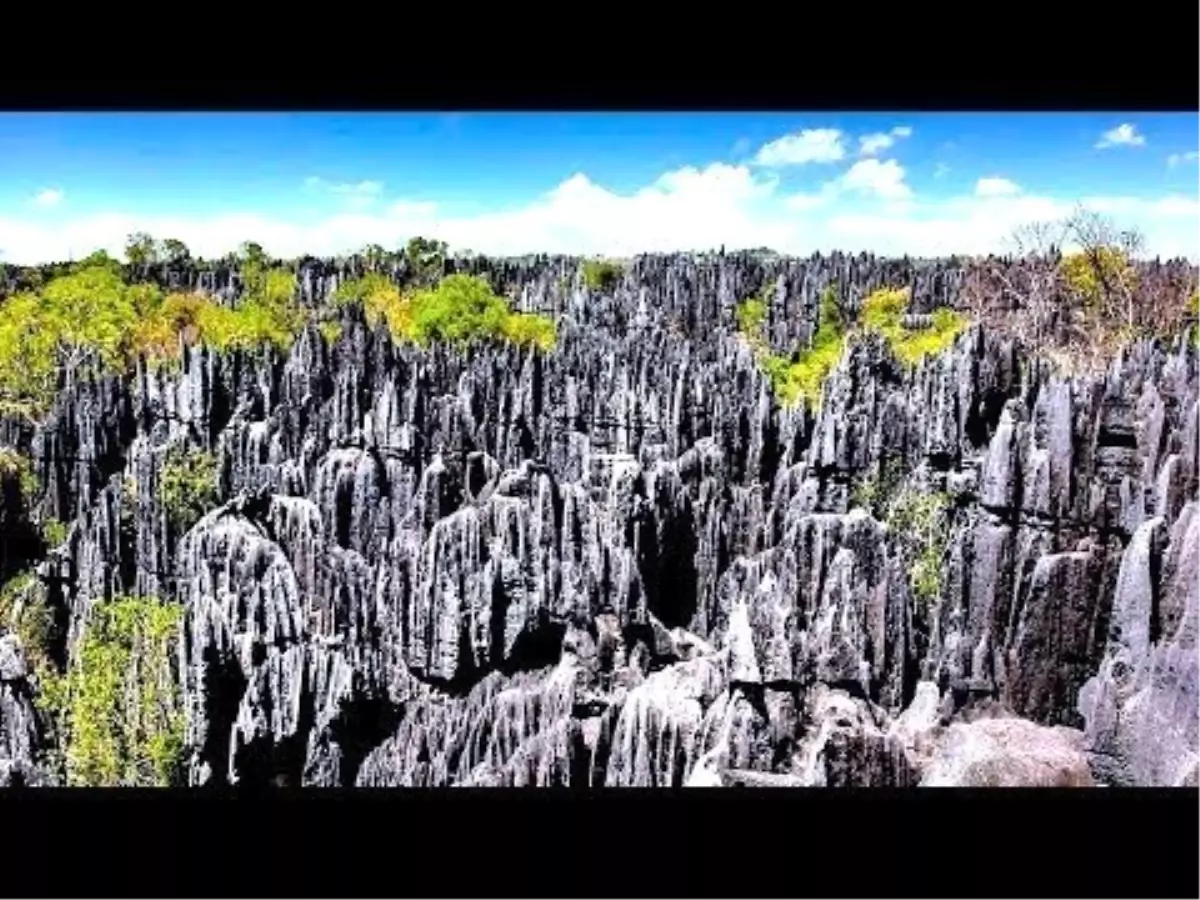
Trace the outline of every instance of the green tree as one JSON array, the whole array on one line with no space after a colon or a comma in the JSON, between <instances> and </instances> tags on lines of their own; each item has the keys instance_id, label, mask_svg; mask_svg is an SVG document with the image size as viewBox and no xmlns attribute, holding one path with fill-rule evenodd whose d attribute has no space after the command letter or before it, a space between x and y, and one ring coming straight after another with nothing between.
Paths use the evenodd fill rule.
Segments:
<instances>
[{"instance_id":1,"label":"green tree","mask_svg":"<svg viewBox=\"0 0 1200 900\"><path fill-rule=\"evenodd\" d=\"M377 244L370 244L361 250L361 255L369 272L377 272L383 265L386 260L388 255L384 248Z\"/></svg>"},{"instance_id":2,"label":"green tree","mask_svg":"<svg viewBox=\"0 0 1200 900\"><path fill-rule=\"evenodd\" d=\"M447 244L442 241L420 237L413 237L407 244L405 253L412 279L416 284L429 286L438 282L444 272L445 260L448 250Z\"/></svg>"},{"instance_id":3,"label":"green tree","mask_svg":"<svg viewBox=\"0 0 1200 900\"><path fill-rule=\"evenodd\" d=\"M119 276L121 272L121 263L112 257L104 249L99 249L90 254L78 263L71 265L66 275L88 269L103 268L108 270Z\"/></svg>"},{"instance_id":4,"label":"green tree","mask_svg":"<svg viewBox=\"0 0 1200 900\"><path fill-rule=\"evenodd\" d=\"M247 241L240 246L238 253L238 258L244 265L248 265L265 268L269 261L267 254L261 245L255 242Z\"/></svg>"},{"instance_id":5,"label":"green tree","mask_svg":"<svg viewBox=\"0 0 1200 900\"><path fill-rule=\"evenodd\" d=\"M171 265L179 265L191 259L190 249L181 241L173 238L167 238L162 243L162 253L166 262Z\"/></svg>"},{"instance_id":6,"label":"green tree","mask_svg":"<svg viewBox=\"0 0 1200 900\"><path fill-rule=\"evenodd\" d=\"M395 340L415 342L424 345L437 340L460 345L480 340L500 340L548 351L556 344L556 328L552 319L538 314L513 312L507 299L496 294L486 279L461 273L444 278L436 287L419 290L407 297L385 276L373 272L360 279L349 280L340 285L334 297L334 305L362 304L369 325L373 327L382 320Z\"/></svg>"},{"instance_id":7,"label":"green tree","mask_svg":"<svg viewBox=\"0 0 1200 900\"><path fill-rule=\"evenodd\" d=\"M159 246L152 236L143 232L138 232L128 236L125 249L126 257L130 265L141 272L159 261Z\"/></svg>"},{"instance_id":8,"label":"green tree","mask_svg":"<svg viewBox=\"0 0 1200 900\"><path fill-rule=\"evenodd\" d=\"M261 297L265 290L269 260L261 245L253 242L246 242L240 247L237 258L245 295L250 298Z\"/></svg>"},{"instance_id":9,"label":"green tree","mask_svg":"<svg viewBox=\"0 0 1200 900\"><path fill-rule=\"evenodd\" d=\"M0 412L11 415L20 415L36 423L53 397L57 382L56 358L57 338L50 325L38 295L26 292L9 297L0 307Z\"/></svg>"},{"instance_id":10,"label":"green tree","mask_svg":"<svg viewBox=\"0 0 1200 900\"><path fill-rule=\"evenodd\" d=\"M97 364L101 372L123 368L139 349L139 337L157 320L163 305L161 291L152 284L125 285L118 270L104 262L88 267L79 267L50 281L39 295L29 292L16 294L0 307L0 407L10 413L23 415L36 422L49 406L57 386L60 370L73 378L83 364Z\"/></svg>"},{"instance_id":11,"label":"green tree","mask_svg":"<svg viewBox=\"0 0 1200 900\"><path fill-rule=\"evenodd\" d=\"M413 300L413 338L423 344L436 340L451 343L465 343L487 336L499 334L510 311L504 298L496 296L485 279L464 275L453 275L444 279L436 289L418 294Z\"/></svg>"},{"instance_id":12,"label":"green tree","mask_svg":"<svg viewBox=\"0 0 1200 900\"><path fill-rule=\"evenodd\" d=\"M119 361L124 336L135 324L135 312L124 284L117 273L107 266L99 265L82 269L74 274L56 279L47 286L42 295L41 309L45 325L51 329L57 346L57 361L71 376L85 360L94 357L108 367Z\"/></svg>"},{"instance_id":13,"label":"green tree","mask_svg":"<svg viewBox=\"0 0 1200 900\"><path fill-rule=\"evenodd\" d=\"M619 283L623 270L619 263L601 259L585 260L583 266L583 279L586 286L593 291L609 292Z\"/></svg>"},{"instance_id":14,"label":"green tree","mask_svg":"<svg viewBox=\"0 0 1200 900\"><path fill-rule=\"evenodd\" d=\"M101 787L130 786L169 786L181 783L184 719L173 652L184 610L180 605L143 597L123 597L94 606L76 657L58 691L59 723L66 752L67 779L70 785Z\"/></svg>"},{"instance_id":15,"label":"green tree","mask_svg":"<svg viewBox=\"0 0 1200 900\"><path fill-rule=\"evenodd\" d=\"M219 491L217 482L218 470L217 460L211 454L188 450L174 445L168 450L161 470L158 493L169 521L178 533L186 532L219 502Z\"/></svg>"}]
</instances>

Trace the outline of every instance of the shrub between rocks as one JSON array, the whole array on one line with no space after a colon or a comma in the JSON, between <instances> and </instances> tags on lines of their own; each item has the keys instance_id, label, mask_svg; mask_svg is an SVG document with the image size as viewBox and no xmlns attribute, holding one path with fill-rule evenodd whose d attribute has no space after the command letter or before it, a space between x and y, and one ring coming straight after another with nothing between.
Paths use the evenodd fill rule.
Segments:
<instances>
[{"instance_id":1,"label":"shrub between rocks","mask_svg":"<svg viewBox=\"0 0 1200 900\"><path fill-rule=\"evenodd\" d=\"M459 345L488 340L498 340L548 351L557 343L554 322L545 316L512 311L506 299L495 294L486 280L476 276L458 274L447 276L437 286L406 295L386 276L375 273L342 284L334 296L335 304L361 303L369 325L385 324L395 340L415 343L424 346L436 341Z\"/></svg>"},{"instance_id":2,"label":"shrub between rocks","mask_svg":"<svg viewBox=\"0 0 1200 900\"><path fill-rule=\"evenodd\" d=\"M44 703L59 729L66 779L69 785L99 787L126 786L171 786L181 783L184 722L173 652L183 613L182 606L147 597L122 597L96 605L72 666L63 676L51 676L42 687Z\"/></svg>"},{"instance_id":3,"label":"shrub between rocks","mask_svg":"<svg viewBox=\"0 0 1200 900\"><path fill-rule=\"evenodd\" d=\"M217 482L217 460L210 454L172 446L167 452L160 475L159 490L161 499L169 520L178 533L186 532L206 513L217 505L219 498Z\"/></svg>"},{"instance_id":4,"label":"shrub between rocks","mask_svg":"<svg viewBox=\"0 0 1200 900\"><path fill-rule=\"evenodd\" d=\"M820 304L817 330L809 347L792 356L772 353L762 333L769 307L764 299L752 298L741 303L735 312L739 328L754 347L760 366L769 379L776 395L785 406L802 400L812 407L819 405L825 379L843 357L848 338L867 332L880 333L897 359L907 366L916 366L923 358L945 351L968 325L967 319L956 311L945 308L935 310L928 325L916 328L906 327L903 320L910 299L908 289L880 290L866 298L857 323L846 323L837 304L835 288L831 286L823 295Z\"/></svg>"}]
</instances>

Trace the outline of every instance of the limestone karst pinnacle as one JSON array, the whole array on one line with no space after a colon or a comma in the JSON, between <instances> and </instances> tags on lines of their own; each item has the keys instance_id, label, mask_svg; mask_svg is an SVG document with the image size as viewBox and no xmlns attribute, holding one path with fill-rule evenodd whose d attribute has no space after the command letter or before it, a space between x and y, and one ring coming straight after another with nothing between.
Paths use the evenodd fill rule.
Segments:
<instances>
[{"instance_id":1,"label":"limestone karst pinnacle","mask_svg":"<svg viewBox=\"0 0 1200 900\"><path fill-rule=\"evenodd\" d=\"M40 514L68 524L65 539L36 564L37 585L61 621L61 658L77 652L95 604L132 593L183 604L178 656L187 785L566 786L1035 784L1192 785L1197 781L1197 351L1191 338L1130 343L1101 376L1060 376L1037 352L989 329L968 328L949 349L909 370L874 339L854 340L830 377L819 409L781 406L733 323L734 304L773 278L771 344L784 348L810 337L820 292L833 282L851 300L886 285L909 285L917 312L955 302L963 271L952 264L839 256L792 260L725 254L638 257L611 292L590 291L571 278L576 262L558 258L470 261L527 309L556 317L559 344L551 354L500 344L467 348L401 346L350 309L334 341L310 326L288 352L186 349L181 366L67 384L42 424L0 419L0 442L30 453L41 485ZM16 635L0 638L0 772L7 782L53 783L48 732L36 713L36 684ZM914 588L906 535L865 508L857 488L889 467L916 496L945 496L948 528L931 597ZM184 532L171 525L159 488L169 446L212 452L219 472L219 503ZM308 261L298 275L301 302L318 307L351 272L344 261ZM229 272L185 270L169 279L233 297Z\"/></svg>"}]
</instances>

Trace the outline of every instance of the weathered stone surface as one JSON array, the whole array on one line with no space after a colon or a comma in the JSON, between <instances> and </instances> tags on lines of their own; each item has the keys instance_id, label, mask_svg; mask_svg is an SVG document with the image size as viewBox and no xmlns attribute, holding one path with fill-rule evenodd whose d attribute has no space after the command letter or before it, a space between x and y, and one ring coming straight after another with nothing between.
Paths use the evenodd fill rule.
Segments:
<instances>
[{"instance_id":1,"label":"weathered stone surface","mask_svg":"<svg viewBox=\"0 0 1200 900\"><path fill-rule=\"evenodd\" d=\"M1026 720L1010 718L994 718L950 725L919 783L926 787L1086 787L1094 784L1087 760L1081 749L1082 735L1069 729L1040 726Z\"/></svg>"},{"instance_id":2,"label":"weathered stone surface","mask_svg":"<svg viewBox=\"0 0 1200 900\"><path fill-rule=\"evenodd\" d=\"M780 407L733 322L734 303L774 283L767 334L780 350L811 334L821 291L833 281L850 308L876 286L910 284L917 315L955 298L962 275L953 265L839 256L798 260L683 255L638 258L611 295L583 289L573 261L555 258L455 263L488 274L524 308L557 315L560 346L549 356L501 345L464 349L399 347L350 309L336 344L309 328L287 354L187 350L178 372L142 368L132 376L68 384L38 430L0 420L0 436L32 455L41 485L36 508L69 524L68 537L37 570L64 628L61 656L73 654L95 602L125 592L158 594L187 606L180 652L190 781L327 785L603 785L762 784L889 785L970 778L955 759L978 759L1019 783L1086 783L1058 732L1028 729L1086 725L1091 760L1104 783L1173 784L1196 777L1197 373L1191 340L1135 343L1099 378L1059 378L1032 352L999 335L972 328L946 352L906 370L876 337L854 341L829 380L819 411ZM934 601L917 602L899 536L853 502L855 484L893 465L912 489L952 496L950 536ZM158 490L169 446L210 450L219 460L222 505L184 534L171 525ZM318 306L355 264L310 261L300 270L301 300ZM38 742L17 700L0 699L3 726L25 760ZM1008 732L1048 760L1027 772L994 746ZM169 274L232 297L238 287L227 271ZM1007 725L968 721L995 706Z\"/></svg>"},{"instance_id":3,"label":"weathered stone surface","mask_svg":"<svg viewBox=\"0 0 1200 900\"><path fill-rule=\"evenodd\" d=\"M1195 785L1199 760L1197 750L1200 710L1200 661L1197 657L1198 594L1200 590L1200 516L1193 500L1174 524L1167 543L1163 519L1150 519L1140 527L1122 561L1105 657L1097 675L1086 683L1079 697L1079 709L1087 721L1088 748L1099 777L1114 784L1170 786Z\"/></svg>"},{"instance_id":4,"label":"weathered stone surface","mask_svg":"<svg viewBox=\"0 0 1200 900\"><path fill-rule=\"evenodd\" d=\"M29 672L23 648L16 636L11 634L0 638L0 786L37 785L43 781L41 761L44 733L33 704L33 690L28 678Z\"/></svg>"}]
</instances>

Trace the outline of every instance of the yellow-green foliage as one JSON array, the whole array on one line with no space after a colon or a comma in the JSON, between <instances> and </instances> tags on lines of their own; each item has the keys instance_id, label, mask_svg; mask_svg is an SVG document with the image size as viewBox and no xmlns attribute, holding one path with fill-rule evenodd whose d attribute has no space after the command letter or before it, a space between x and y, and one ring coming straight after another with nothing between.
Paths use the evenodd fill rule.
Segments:
<instances>
[{"instance_id":1,"label":"yellow-green foliage","mask_svg":"<svg viewBox=\"0 0 1200 900\"><path fill-rule=\"evenodd\" d=\"M186 532L205 514L218 504L217 461L211 454L195 451L187 451L177 446L168 450L160 473L159 494L168 518L177 532Z\"/></svg>"},{"instance_id":2,"label":"yellow-green foliage","mask_svg":"<svg viewBox=\"0 0 1200 900\"><path fill-rule=\"evenodd\" d=\"M881 334L898 360L907 365L914 366L924 357L937 354L948 348L954 340L968 325L967 319L952 309L940 308L932 313L930 326L922 328L905 328L902 321L908 306L909 296L908 289L882 289L865 298L860 319L864 328Z\"/></svg>"},{"instance_id":3,"label":"yellow-green foliage","mask_svg":"<svg viewBox=\"0 0 1200 900\"><path fill-rule=\"evenodd\" d=\"M101 249L93 252L78 263L71 265L67 270L72 273L84 270L100 268L107 269L120 277L122 268L120 262Z\"/></svg>"},{"instance_id":4,"label":"yellow-green foliage","mask_svg":"<svg viewBox=\"0 0 1200 900\"><path fill-rule=\"evenodd\" d=\"M118 264L98 258L48 282L40 292L16 294L0 305L0 413L24 415L36 419L46 412L55 392L60 366L73 367L90 357L105 371L123 371L140 355L158 364L178 358L180 336L188 343L202 341L220 349L256 346L265 343L286 348L303 325L306 316L294 299L295 276L288 271L250 265L246 297L232 310L199 296L175 294L165 297L154 284L124 284Z\"/></svg>"},{"instance_id":5,"label":"yellow-green foliage","mask_svg":"<svg viewBox=\"0 0 1200 900\"><path fill-rule=\"evenodd\" d=\"M174 651L182 616L182 606L152 598L128 597L98 604L92 612L75 660L54 698L60 707L61 742L65 748L67 782L78 786L168 786L180 783L184 723L174 662Z\"/></svg>"},{"instance_id":6,"label":"yellow-green foliage","mask_svg":"<svg viewBox=\"0 0 1200 900\"><path fill-rule=\"evenodd\" d=\"M556 343L556 328L554 322L547 317L535 314L521 313L509 313L502 322L501 335L513 344L533 346L542 351L547 352L552 350Z\"/></svg>"},{"instance_id":7,"label":"yellow-green foliage","mask_svg":"<svg viewBox=\"0 0 1200 900\"><path fill-rule=\"evenodd\" d=\"M840 360L845 343L846 331L837 306L834 290L830 288L823 294L819 311L818 328L811 345L794 359L770 353L763 341L757 337L753 340L760 366L768 377L776 395L784 405L791 405L801 400L812 407L819 403L823 384L827 376ZM739 321L760 322L765 318L765 300L753 300L744 302L739 311ZM761 313L757 304L761 304Z\"/></svg>"},{"instance_id":8,"label":"yellow-green foliage","mask_svg":"<svg viewBox=\"0 0 1200 900\"><path fill-rule=\"evenodd\" d=\"M412 327L412 309L410 301L403 297L397 285L387 276L377 273L370 273L361 278L343 282L334 293L333 302L337 307L353 303L361 304L368 324L373 328L382 320L396 340L406 340Z\"/></svg>"},{"instance_id":9,"label":"yellow-green foliage","mask_svg":"<svg viewBox=\"0 0 1200 900\"><path fill-rule=\"evenodd\" d=\"M103 363L111 366L119 361L123 336L129 332L136 320L136 314L127 285L123 283L118 273L108 266L98 265L52 281L42 290L41 301L42 327L48 328L55 336L57 343L67 351L94 351Z\"/></svg>"},{"instance_id":10,"label":"yellow-green foliage","mask_svg":"<svg viewBox=\"0 0 1200 900\"><path fill-rule=\"evenodd\" d=\"M305 318L304 311L296 301L297 279L294 273L286 269L276 268L268 271L263 281L261 293L253 293L242 302L247 306L259 305L268 314L280 329L294 334L303 327Z\"/></svg>"},{"instance_id":11,"label":"yellow-green foliage","mask_svg":"<svg viewBox=\"0 0 1200 900\"><path fill-rule=\"evenodd\" d=\"M435 341L460 345L483 340L503 340L548 351L556 345L556 329L552 320L541 315L513 312L505 298L495 294L485 279L464 274L447 275L435 288L420 290L408 297L403 296L395 285L383 275L369 274L363 278L344 283L336 292L335 303L359 302L363 304L368 323L373 326L383 319L396 341L412 341L423 346Z\"/></svg>"},{"instance_id":12,"label":"yellow-green foliage","mask_svg":"<svg viewBox=\"0 0 1200 900\"><path fill-rule=\"evenodd\" d=\"M12 295L0 305L0 413L38 418L44 411L55 391L57 375L55 364L57 348L54 336L45 325L46 318L38 295L30 293Z\"/></svg>"},{"instance_id":13,"label":"yellow-green foliage","mask_svg":"<svg viewBox=\"0 0 1200 900\"><path fill-rule=\"evenodd\" d=\"M342 327L340 323L333 321L323 321L318 326L319 331L327 344L335 344L339 338L342 332Z\"/></svg>"},{"instance_id":14,"label":"yellow-green foliage","mask_svg":"<svg viewBox=\"0 0 1200 900\"><path fill-rule=\"evenodd\" d=\"M157 261L158 249L156 242L150 235L141 232L128 235L125 251L127 259L130 265L138 267L149 265Z\"/></svg>"},{"instance_id":15,"label":"yellow-green foliage","mask_svg":"<svg viewBox=\"0 0 1200 900\"><path fill-rule=\"evenodd\" d=\"M943 308L934 312L929 326L915 329L905 328L901 322L909 302L907 289L877 291L865 300L857 325L843 321L836 300L836 289L831 285L821 297L817 330L810 347L793 359L770 353L761 332L767 311L766 301L758 298L747 299L737 309L736 314L739 330L751 341L762 369L770 380L777 397L787 406L803 399L810 407L819 404L824 381L840 360L848 337L859 328L881 333L898 359L909 366L916 365L923 357L944 351L968 324L966 318L951 309Z\"/></svg>"},{"instance_id":16,"label":"yellow-green foliage","mask_svg":"<svg viewBox=\"0 0 1200 900\"><path fill-rule=\"evenodd\" d=\"M54 623L52 612L41 593L35 576L30 570L10 578L0 589L0 625L16 634L20 640L27 658L37 671L42 665L49 665L49 652Z\"/></svg>"},{"instance_id":17,"label":"yellow-green foliage","mask_svg":"<svg viewBox=\"0 0 1200 900\"><path fill-rule=\"evenodd\" d=\"M287 308L276 308L264 303L251 300L233 309L214 304L207 305L203 310L199 320L200 341L219 350L250 349L265 345L287 350L295 339L301 320L299 314Z\"/></svg>"},{"instance_id":18,"label":"yellow-green foliage","mask_svg":"<svg viewBox=\"0 0 1200 900\"><path fill-rule=\"evenodd\" d=\"M582 267L583 279L586 286L590 289L596 291L610 291L619 281L623 273L622 267L617 262L606 260L584 260Z\"/></svg>"},{"instance_id":19,"label":"yellow-green foliage","mask_svg":"<svg viewBox=\"0 0 1200 900\"><path fill-rule=\"evenodd\" d=\"M83 267L49 282L39 294L26 293L12 296L0 306L0 404L6 412L23 414L35 419L44 413L53 397L59 364L73 367L83 362L89 351L103 367L114 367L120 363L126 336L131 332L138 318L126 286L115 269L106 264Z\"/></svg>"},{"instance_id":20,"label":"yellow-green foliage","mask_svg":"<svg viewBox=\"0 0 1200 900\"><path fill-rule=\"evenodd\" d=\"M859 320L865 328L878 331L889 337L893 332L901 329L900 321L909 303L909 292L907 288L881 289L871 294L863 302Z\"/></svg>"},{"instance_id":21,"label":"yellow-green foliage","mask_svg":"<svg viewBox=\"0 0 1200 900\"><path fill-rule=\"evenodd\" d=\"M1092 252L1080 252L1064 256L1059 265L1060 275L1066 288L1090 310L1098 310L1111 292L1134 288L1136 284L1136 272L1131 261L1125 252L1117 247L1099 246Z\"/></svg>"},{"instance_id":22,"label":"yellow-green foliage","mask_svg":"<svg viewBox=\"0 0 1200 900\"><path fill-rule=\"evenodd\" d=\"M57 546L63 543L66 539L68 531L68 526L60 520L49 518L42 525L42 532L43 538L47 545L53 547Z\"/></svg>"},{"instance_id":23,"label":"yellow-green foliage","mask_svg":"<svg viewBox=\"0 0 1200 900\"><path fill-rule=\"evenodd\" d=\"M175 293L156 300L148 290L145 307L132 338L131 353L143 355L153 362L166 362L178 358L181 337L185 344L202 343L222 351L268 345L283 349L289 347L304 324L306 316L294 299L295 275L285 270L262 270L245 278L245 291L237 307L227 307L200 295ZM145 285L134 286L146 290Z\"/></svg>"},{"instance_id":24,"label":"yellow-green foliage","mask_svg":"<svg viewBox=\"0 0 1200 900\"><path fill-rule=\"evenodd\" d=\"M37 689L36 706L53 717L61 707L61 679L51 657L51 647L56 628L54 613L32 571L26 571L12 578L0 588L0 627L17 635L33 674Z\"/></svg>"},{"instance_id":25,"label":"yellow-green foliage","mask_svg":"<svg viewBox=\"0 0 1200 900\"><path fill-rule=\"evenodd\" d=\"M510 311L505 298L496 295L484 279L466 275L454 275L446 278L435 289L418 292L412 299L413 321L411 336L416 342L424 345L436 340L457 345L500 335Z\"/></svg>"},{"instance_id":26,"label":"yellow-green foliage","mask_svg":"<svg viewBox=\"0 0 1200 900\"><path fill-rule=\"evenodd\" d=\"M905 489L889 502L885 520L888 529L907 551L910 560L908 573L911 591L919 603L927 607L941 594L943 583L943 561L949 538L949 511L951 499L946 493L924 493L911 489Z\"/></svg>"},{"instance_id":27,"label":"yellow-green foliage","mask_svg":"<svg viewBox=\"0 0 1200 900\"><path fill-rule=\"evenodd\" d=\"M16 477L19 481L19 485L27 503L31 503L38 491L38 481L31 462L29 458L10 447L0 447L0 476L8 478Z\"/></svg>"},{"instance_id":28,"label":"yellow-green foliage","mask_svg":"<svg viewBox=\"0 0 1200 900\"><path fill-rule=\"evenodd\" d=\"M749 338L760 338L763 327L766 323L768 308L765 300L756 298L748 298L737 306L735 314L739 330Z\"/></svg>"}]
</instances>

